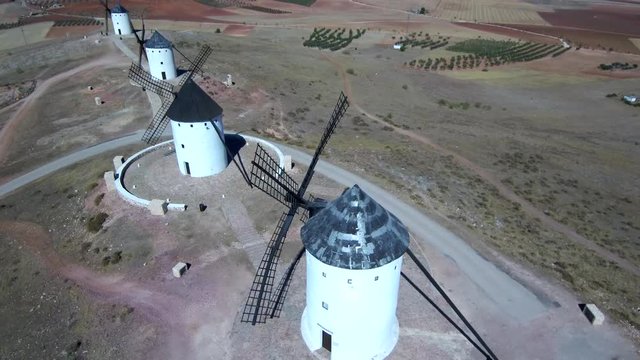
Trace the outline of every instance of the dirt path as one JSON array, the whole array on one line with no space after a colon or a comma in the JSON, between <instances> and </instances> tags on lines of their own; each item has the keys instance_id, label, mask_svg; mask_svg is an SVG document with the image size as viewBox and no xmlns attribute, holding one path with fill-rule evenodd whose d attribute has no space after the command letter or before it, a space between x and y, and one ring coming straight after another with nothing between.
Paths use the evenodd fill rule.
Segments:
<instances>
[{"instance_id":1,"label":"dirt path","mask_svg":"<svg viewBox=\"0 0 640 360\"><path fill-rule=\"evenodd\" d=\"M496 176L489 171L457 153L441 146L434 142L429 138L401 128L385 122L374 115L369 113L356 102L348 77L341 63L323 53L324 58L335 66L339 72L343 81L345 92L349 99L352 106L370 119L379 124L386 126L392 127L394 131L413 140L427 145L431 147L441 154L452 157L458 164L470 170L479 176L485 181L497 188L498 192L507 199L520 205L522 210L529 215L540 220L545 227L561 233L571 240L595 252L601 257L615 263L622 268L637 276L640 276L640 268L627 260L604 248L577 233L575 230L559 222L549 216L529 202L519 196L508 187L503 184Z\"/></svg>"},{"instance_id":2,"label":"dirt path","mask_svg":"<svg viewBox=\"0 0 640 360\"><path fill-rule=\"evenodd\" d=\"M0 221L0 232L18 240L44 266L48 269L51 276L58 276L72 281L93 297L105 301L124 304L134 308L136 312L140 311L148 320L167 332L170 336L162 338L162 349L154 349L162 352L162 358L171 359L183 359L185 354L192 354L191 358L209 358L212 353L221 348L209 349L214 342L210 341L209 336L218 331L209 328L211 323L221 324L220 319L215 319L217 315L212 301L195 296L189 299L171 294L150 284L130 280L123 274L109 274L101 273L71 262L57 253L52 245L52 240L47 232L39 225L27 222ZM199 344L202 338L209 339L208 345Z\"/></svg>"},{"instance_id":3,"label":"dirt path","mask_svg":"<svg viewBox=\"0 0 640 360\"><path fill-rule=\"evenodd\" d=\"M16 138L16 133L19 123L28 116L31 109L35 101L42 95L52 86L78 73L100 67L115 66L120 64L124 64L123 58L114 54L112 55L102 56L70 70L56 75L43 81L38 81L35 91L23 100L19 107L5 125L0 131L0 165L4 164L7 159L8 151L11 145Z\"/></svg>"}]
</instances>

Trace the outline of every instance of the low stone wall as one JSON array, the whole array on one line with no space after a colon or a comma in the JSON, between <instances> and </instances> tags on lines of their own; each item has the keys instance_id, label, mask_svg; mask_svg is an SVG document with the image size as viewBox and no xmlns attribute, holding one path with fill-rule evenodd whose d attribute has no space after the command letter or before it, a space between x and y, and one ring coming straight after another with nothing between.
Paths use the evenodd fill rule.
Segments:
<instances>
[{"instance_id":1,"label":"low stone wall","mask_svg":"<svg viewBox=\"0 0 640 360\"><path fill-rule=\"evenodd\" d=\"M136 161L146 155L158 150L171 147L173 146L173 140L168 140L144 149L136 153L129 158L116 169L115 175L117 179L115 179L115 187L120 197L129 203L133 205L147 208L151 201L146 199L139 198L127 190L124 185L124 176L128 168ZM239 134L248 142L250 141L258 143L274 151L278 156L280 168L285 168L284 155L278 147L267 141L253 136ZM167 210L172 211L184 211L188 208L186 204L174 203L169 203L167 206Z\"/></svg>"},{"instance_id":2,"label":"low stone wall","mask_svg":"<svg viewBox=\"0 0 640 360\"><path fill-rule=\"evenodd\" d=\"M140 198L134 195L127 190L124 185L124 175L131 164L148 154L161 149L171 147L173 144L173 140L169 140L144 149L133 155L122 164L116 171L115 175L117 178L115 182L116 189L119 195L127 202L136 206L146 207L150 204L150 200ZM173 203L169 203L166 209L173 211L185 211L187 207L186 204Z\"/></svg>"}]
</instances>

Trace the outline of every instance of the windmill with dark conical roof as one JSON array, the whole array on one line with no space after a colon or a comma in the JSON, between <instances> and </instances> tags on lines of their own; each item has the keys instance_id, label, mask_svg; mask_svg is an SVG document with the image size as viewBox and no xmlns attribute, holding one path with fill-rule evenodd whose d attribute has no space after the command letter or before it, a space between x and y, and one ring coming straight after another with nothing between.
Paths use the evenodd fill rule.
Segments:
<instances>
[{"instance_id":1,"label":"windmill with dark conical roof","mask_svg":"<svg viewBox=\"0 0 640 360\"><path fill-rule=\"evenodd\" d=\"M113 26L114 34L119 35L131 35L134 31L130 19L128 11L121 5L119 0L113 8L109 8L108 4L108 0L99 0L105 9L105 34L109 35L108 26L108 19L110 16Z\"/></svg>"},{"instance_id":2,"label":"windmill with dark conical roof","mask_svg":"<svg viewBox=\"0 0 640 360\"><path fill-rule=\"evenodd\" d=\"M481 353L488 359L498 359L427 270L409 248L409 233L399 219L380 205L357 185L345 190L341 196L329 203L306 194L306 190L313 176L319 157L349 105L346 97L341 94L300 187L259 145L252 162L251 183L276 200L287 206L287 211L282 214L257 270L240 321L253 324L264 323L270 318L279 317L296 267L303 255L306 254L306 306L301 319L301 334L309 350L313 351L323 348L331 352L331 359L381 359L389 355L397 343L399 326L396 316L399 282L401 276L423 296ZM475 337L475 340L433 302L402 270L403 256L406 252ZM302 247L284 273L276 289L273 288L278 262L288 230L300 208L308 218L301 230Z\"/></svg>"},{"instance_id":3,"label":"windmill with dark conical roof","mask_svg":"<svg viewBox=\"0 0 640 360\"><path fill-rule=\"evenodd\" d=\"M142 138L144 142L152 145L157 143L170 122L171 126L178 165L182 174L194 177L203 177L217 174L221 172L227 167L229 158L233 159L232 153L225 143L223 120L223 109L192 80L193 75L198 72L212 51L211 46L205 45L196 57L189 68L176 85L158 79L139 65L133 63L129 71L129 78L134 82L158 95L162 101L162 105L152 119ZM152 49L161 47L166 48L167 40L156 32L150 39L145 42L145 47ZM150 67L153 71L152 65L158 57L152 52L148 54ZM240 168L241 172L245 175L244 169Z\"/></svg>"}]
</instances>

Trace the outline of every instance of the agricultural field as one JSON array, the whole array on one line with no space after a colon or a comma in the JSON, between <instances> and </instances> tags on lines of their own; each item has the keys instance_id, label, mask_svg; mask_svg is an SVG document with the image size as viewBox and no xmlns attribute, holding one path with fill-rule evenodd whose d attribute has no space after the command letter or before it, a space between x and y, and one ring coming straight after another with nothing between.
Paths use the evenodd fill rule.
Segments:
<instances>
[{"instance_id":1,"label":"agricultural field","mask_svg":"<svg viewBox=\"0 0 640 360\"><path fill-rule=\"evenodd\" d=\"M436 37L432 38L429 33L423 32L416 33L415 32L410 34L405 38L400 36L400 40L395 43L401 45L400 51L404 51L409 48L418 47L422 49L429 48L430 50L434 50L438 48L443 47L447 45L450 38L440 35Z\"/></svg>"},{"instance_id":2,"label":"agricultural field","mask_svg":"<svg viewBox=\"0 0 640 360\"><path fill-rule=\"evenodd\" d=\"M80 26L102 26L104 23L101 21L93 19L79 19L75 18L73 19L55 20L53 26L55 27L59 27Z\"/></svg>"},{"instance_id":3,"label":"agricultural field","mask_svg":"<svg viewBox=\"0 0 640 360\"><path fill-rule=\"evenodd\" d=\"M444 0L439 2L433 7L429 8L431 15L448 20L459 21L482 22L486 23L523 24L545 25L546 21L538 14L538 8L533 5L518 2L486 0Z\"/></svg>"},{"instance_id":4,"label":"agricultural field","mask_svg":"<svg viewBox=\"0 0 640 360\"><path fill-rule=\"evenodd\" d=\"M281 14L290 13L289 11L256 5L255 4L255 0L196 0L203 4L215 7L234 7L256 11L271 14Z\"/></svg>"},{"instance_id":5,"label":"agricultural field","mask_svg":"<svg viewBox=\"0 0 640 360\"><path fill-rule=\"evenodd\" d=\"M307 40L303 41L303 46L308 47L314 47L320 49L328 49L332 51L337 51L350 45L353 40L358 39L365 34L366 29L356 29L354 33L353 29L348 29L348 36L347 33L347 28L341 28L334 29L326 28L314 28L314 30Z\"/></svg>"},{"instance_id":6,"label":"agricultural field","mask_svg":"<svg viewBox=\"0 0 640 360\"><path fill-rule=\"evenodd\" d=\"M484 67L483 71L490 67L498 66L510 63L531 61L543 58L548 56L557 57L572 48L559 45L541 44L530 42L519 42L508 40L501 41L488 39L469 39L447 47L446 50L453 52L465 53L465 55L458 55L452 56L448 59L444 57L413 60L405 64L411 67L434 71L439 70L452 70L471 69L479 67Z\"/></svg>"}]
</instances>

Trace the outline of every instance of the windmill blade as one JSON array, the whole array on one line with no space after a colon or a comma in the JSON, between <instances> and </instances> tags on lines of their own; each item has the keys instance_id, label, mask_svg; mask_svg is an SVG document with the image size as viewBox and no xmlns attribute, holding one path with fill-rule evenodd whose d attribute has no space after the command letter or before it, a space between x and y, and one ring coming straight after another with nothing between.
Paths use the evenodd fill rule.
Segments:
<instances>
[{"instance_id":1,"label":"windmill blade","mask_svg":"<svg viewBox=\"0 0 640 360\"><path fill-rule=\"evenodd\" d=\"M145 50L144 52L145 34L145 27L144 23L143 12L141 14L141 21L142 25L141 36L139 36L137 32L141 30L134 30L133 32L136 38L137 42L139 46L139 51L138 62L137 64L140 68L141 64L142 56L144 55L148 63L148 59ZM132 27L133 29L133 24Z\"/></svg>"},{"instance_id":2,"label":"windmill blade","mask_svg":"<svg viewBox=\"0 0 640 360\"><path fill-rule=\"evenodd\" d=\"M347 98L342 91L329 121L326 126L323 134L307 171L299 189L298 196L302 197L304 194L313 175L315 167L319 159L319 157L342 117L343 117L349 105Z\"/></svg>"},{"instance_id":3,"label":"windmill blade","mask_svg":"<svg viewBox=\"0 0 640 360\"><path fill-rule=\"evenodd\" d=\"M297 211L297 204L293 204L286 213L283 213L278 223L261 261L254 278L253 283L242 314L241 322L250 323L254 325L257 323L264 323L269 315L272 307L271 300L271 296L277 265L287 233Z\"/></svg>"},{"instance_id":4,"label":"windmill blade","mask_svg":"<svg viewBox=\"0 0 640 360\"><path fill-rule=\"evenodd\" d=\"M407 248L406 252L420 270L443 298L458 317L471 332L486 351L486 353L479 348L473 341L469 340L489 360L497 360L497 357L471 324L461 312L455 304L430 273L411 250L410 248ZM464 336L467 333L462 332ZM407 280L409 279L405 276Z\"/></svg>"},{"instance_id":5,"label":"windmill blade","mask_svg":"<svg viewBox=\"0 0 640 360\"><path fill-rule=\"evenodd\" d=\"M132 64L129 71L128 75L129 79L133 81L144 88L150 90L164 98L169 99L175 98L173 86L166 82L154 78L151 74L144 70L140 65Z\"/></svg>"},{"instance_id":6,"label":"windmill blade","mask_svg":"<svg viewBox=\"0 0 640 360\"><path fill-rule=\"evenodd\" d=\"M154 116L151 122L143 135L142 140L143 141L151 145L155 144L159 139L164 131L169 121L166 115L173 101L174 100L165 99L162 103L162 105L158 111Z\"/></svg>"},{"instance_id":7,"label":"windmill blade","mask_svg":"<svg viewBox=\"0 0 640 360\"><path fill-rule=\"evenodd\" d=\"M144 52L144 49L143 42L138 39L139 45L139 53L137 66L140 67L141 67L142 56ZM134 31L134 35L135 33L137 38L137 35Z\"/></svg>"},{"instance_id":8,"label":"windmill blade","mask_svg":"<svg viewBox=\"0 0 640 360\"><path fill-rule=\"evenodd\" d=\"M108 25L108 18L111 12L109 7L108 6L108 0L99 0L100 3L104 6L105 10L105 35L109 36Z\"/></svg>"},{"instance_id":9,"label":"windmill blade","mask_svg":"<svg viewBox=\"0 0 640 360\"><path fill-rule=\"evenodd\" d=\"M199 72L202 66L212 52L212 48L209 45L205 44L199 53L196 57L187 75L181 79L178 85L178 88L181 88L186 82L192 78L195 72Z\"/></svg>"},{"instance_id":10,"label":"windmill blade","mask_svg":"<svg viewBox=\"0 0 640 360\"><path fill-rule=\"evenodd\" d=\"M298 185L284 170L275 159L271 157L265 149L258 143L252 164L251 173L251 183L259 189L279 202L286 206L290 206L293 201L304 204L305 200L298 196Z\"/></svg>"},{"instance_id":11,"label":"windmill blade","mask_svg":"<svg viewBox=\"0 0 640 360\"><path fill-rule=\"evenodd\" d=\"M302 256L305 252L305 248L302 247L286 271L281 280L271 300L271 307L270 318L279 317L283 307L284 301L288 292L290 285L295 269L299 262Z\"/></svg>"}]
</instances>

